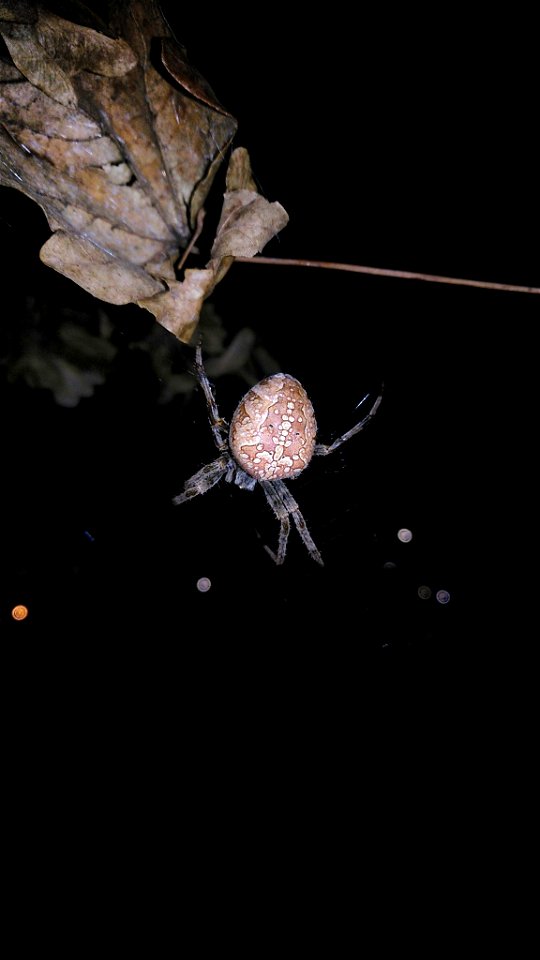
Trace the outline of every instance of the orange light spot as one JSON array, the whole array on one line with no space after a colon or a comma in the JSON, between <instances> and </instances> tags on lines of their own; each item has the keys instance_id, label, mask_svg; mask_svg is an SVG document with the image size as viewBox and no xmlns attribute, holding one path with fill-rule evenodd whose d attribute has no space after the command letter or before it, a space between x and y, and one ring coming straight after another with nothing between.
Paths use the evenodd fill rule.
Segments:
<instances>
[{"instance_id":1,"label":"orange light spot","mask_svg":"<svg viewBox=\"0 0 540 960\"><path fill-rule=\"evenodd\" d=\"M12 618L18 621L26 619L28 615L28 608L23 605L16 605L12 611Z\"/></svg>"}]
</instances>

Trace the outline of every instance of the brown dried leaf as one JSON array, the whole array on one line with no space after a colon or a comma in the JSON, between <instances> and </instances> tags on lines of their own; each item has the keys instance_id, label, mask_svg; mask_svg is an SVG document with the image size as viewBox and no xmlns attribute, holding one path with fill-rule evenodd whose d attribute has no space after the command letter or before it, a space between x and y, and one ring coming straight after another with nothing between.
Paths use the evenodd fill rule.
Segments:
<instances>
[{"instance_id":1,"label":"brown dried leaf","mask_svg":"<svg viewBox=\"0 0 540 960\"><path fill-rule=\"evenodd\" d=\"M138 300L139 304L152 312L163 325L181 339L187 343L193 334L204 301L229 269L236 256L254 256L288 223L288 214L278 202L271 203L263 198L252 189L245 189L244 184L253 185L249 156L245 148L239 148L232 153L227 176L227 187L221 216L212 250L212 258L204 270L186 270L184 281L171 284L168 291L152 298Z\"/></svg>"},{"instance_id":2,"label":"brown dried leaf","mask_svg":"<svg viewBox=\"0 0 540 960\"><path fill-rule=\"evenodd\" d=\"M236 150L231 157L222 216L206 270L186 270L182 281L176 281L174 269L181 248L187 245L219 164L236 130L236 121L223 109L206 81L188 62L184 50L174 41L155 0L136 0L116 5L112 21L99 29L66 21L39 4L17 0L0 4L0 30L13 62L0 61L0 183L19 189L43 207L53 234L40 250L42 261L71 279L97 298L116 304L136 302L152 312L161 324L187 343L196 326L203 301L227 271L235 256L254 256L288 221L284 209L257 195L246 150ZM151 57L155 44L162 57L159 70L153 65Z\"/></svg>"},{"instance_id":3,"label":"brown dried leaf","mask_svg":"<svg viewBox=\"0 0 540 960\"><path fill-rule=\"evenodd\" d=\"M62 273L99 298L115 304L125 304L144 297L152 296L162 290L162 284L153 278L144 270L123 261L80 236L72 236L59 229L42 247L40 257L44 263Z\"/></svg>"},{"instance_id":4,"label":"brown dried leaf","mask_svg":"<svg viewBox=\"0 0 540 960\"><path fill-rule=\"evenodd\" d=\"M166 292L157 294L150 299L141 297L138 301L139 305L149 310L164 327L184 342L189 342L196 328L204 300L210 295L215 285L214 275L212 271L207 269L187 269L185 273L185 280L171 284Z\"/></svg>"},{"instance_id":5,"label":"brown dried leaf","mask_svg":"<svg viewBox=\"0 0 540 960\"><path fill-rule=\"evenodd\" d=\"M4 26L2 33L5 42L14 63L33 85L52 98L65 106L72 107L76 106L76 95L68 76L58 63L51 59L39 42L35 27L29 24L14 23Z\"/></svg>"},{"instance_id":6,"label":"brown dried leaf","mask_svg":"<svg viewBox=\"0 0 540 960\"><path fill-rule=\"evenodd\" d=\"M113 39L85 26L70 23L69 45L66 45L66 21L40 7L36 33L39 43L51 60L61 59L64 69L71 75L86 70L108 77L120 77L132 70L137 65L137 59L130 47L123 39Z\"/></svg>"},{"instance_id":7,"label":"brown dried leaf","mask_svg":"<svg viewBox=\"0 0 540 960\"><path fill-rule=\"evenodd\" d=\"M5 20L9 22L24 22L31 23L37 21L37 12L34 5L28 0L9 0L9 2L0 2L0 20Z\"/></svg>"},{"instance_id":8,"label":"brown dried leaf","mask_svg":"<svg viewBox=\"0 0 540 960\"><path fill-rule=\"evenodd\" d=\"M184 50L167 38L163 38L161 44L161 56L163 64L173 79L177 81L186 90L200 101L229 117L231 116L218 101L212 89L203 76L187 61Z\"/></svg>"}]
</instances>

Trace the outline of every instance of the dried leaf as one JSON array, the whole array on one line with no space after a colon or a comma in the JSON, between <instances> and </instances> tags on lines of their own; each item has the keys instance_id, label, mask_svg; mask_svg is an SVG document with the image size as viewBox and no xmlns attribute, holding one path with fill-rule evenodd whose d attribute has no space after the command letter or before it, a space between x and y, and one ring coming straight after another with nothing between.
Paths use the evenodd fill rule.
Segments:
<instances>
[{"instance_id":1,"label":"dried leaf","mask_svg":"<svg viewBox=\"0 0 540 960\"><path fill-rule=\"evenodd\" d=\"M196 327L203 302L226 273L235 256L254 256L288 220L284 208L257 195L246 150L235 150L230 161L223 210L207 268L185 271L183 281L176 280L174 265L189 239L218 167L236 129L236 123L221 105L205 79L188 63L184 50L174 41L155 0L135 0L119 5L106 31L64 20L41 5L18 0L0 4L0 30L13 62L0 61L0 183L19 189L41 205L54 235L41 247L41 260L102 300L117 304L136 302L152 312L161 325L188 343ZM155 44L161 57L160 70L151 62Z\"/></svg>"},{"instance_id":2,"label":"dried leaf","mask_svg":"<svg viewBox=\"0 0 540 960\"><path fill-rule=\"evenodd\" d=\"M72 107L76 106L76 95L68 76L62 68L49 57L37 38L36 31L33 25L16 23L4 26L2 32L5 42L14 63L33 85L52 98L65 106Z\"/></svg>"},{"instance_id":3,"label":"dried leaf","mask_svg":"<svg viewBox=\"0 0 540 960\"><path fill-rule=\"evenodd\" d=\"M231 116L219 102L210 86L202 75L187 61L184 50L167 38L163 38L161 45L161 55L163 64L173 79L180 83L182 87L202 102L229 117Z\"/></svg>"},{"instance_id":4,"label":"dried leaf","mask_svg":"<svg viewBox=\"0 0 540 960\"><path fill-rule=\"evenodd\" d=\"M253 185L249 156L245 149L239 148L232 153L227 176L227 191L224 198L223 208L212 250L212 258L204 270L186 269L184 281L169 285L169 291L149 299L139 299L139 304L152 312L163 325L181 339L187 342L195 329L202 304L225 274L236 256L253 256L262 250L268 241L288 223L288 214L278 202L271 203L254 191L245 187Z\"/></svg>"},{"instance_id":5,"label":"dried leaf","mask_svg":"<svg viewBox=\"0 0 540 960\"><path fill-rule=\"evenodd\" d=\"M40 255L43 262L67 276L94 295L110 303L125 304L146 296L152 296L162 290L162 285L142 269L126 263L82 237L69 235L59 229L43 246Z\"/></svg>"},{"instance_id":6,"label":"dried leaf","mask_svg":"<svg viewBox=\"0 0 540 960\"><path fill-rule=\"evenodd\" d=\"M186 342L192 334L203 302L236 253L259 249L286 221L286 214L253 193L248 198L229 186L222 219L207 270L186 270L184 282L175 280L174 265L189 239L217 169L236 130L236 122L219 103L209 85L187 61L184 50L173 39L155 0L136 0L118 5L106 32L62 19L38 4L15 0L0 4L0 30L13 62L0 60L0 183L22 191L43 207L53 234L41 250L41 259L100 299L117 304L138 302L150 309L161 323ZM162 57L158 70L151 60L155 44Z\"/></svg>"},{"instance_id":7,"label":"dried leaf","mask_svg":"<svg viewBox=\"0 0 540 960\"><path fill-rule=\"evenodd\" d=\"M26 22L31 23L37 21L37 12L35 9L35 5L27 0L9 0L9 2L0 2L0 20L4 20L8 22Z\"/></svg>"}]
</instances>

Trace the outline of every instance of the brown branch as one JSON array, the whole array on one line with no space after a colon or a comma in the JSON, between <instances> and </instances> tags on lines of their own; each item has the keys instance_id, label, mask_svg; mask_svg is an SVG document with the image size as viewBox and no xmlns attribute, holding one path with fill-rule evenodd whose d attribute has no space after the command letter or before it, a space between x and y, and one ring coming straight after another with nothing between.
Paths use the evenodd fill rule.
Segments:
<instances>
[{"instance_id":1,"label":"brown branch","mask_svg":"<svg viewBox=\"0 0 540 960\"><path fill-rule=\"evenodd\" d=\"M320 268L395 278L419 280L429 282L473 287L510 292L533 294L540 294L540 288L517 285L450 277L364 266L342 263L266 257L258 256L253 258L249 257L236 257L235 262L281 266L295 266Z\"/></svg>"},{"instance_id":2,"label":"brown branch","mask_svg":"<svg viewBox=\"0 0 540 960\"><path fill-rule=\"evenodd\" d=\"M201 207L197 215L195 229L193 234L176 268L178 272L180 272L193 249L202 231L205 214L205 208Z\"/></svg>"}]
</instances>

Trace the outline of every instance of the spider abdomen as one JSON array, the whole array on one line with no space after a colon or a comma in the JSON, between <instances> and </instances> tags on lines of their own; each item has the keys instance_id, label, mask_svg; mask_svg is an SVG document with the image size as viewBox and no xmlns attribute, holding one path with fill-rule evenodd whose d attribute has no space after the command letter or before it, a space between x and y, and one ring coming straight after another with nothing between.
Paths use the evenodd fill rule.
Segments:
<instances>
[{"instance_id":1,"label":"spider abdomen","mask_svg":"<svg viewBox=\"0 0 540 960\"><path fill-rule=\"evenodd\" d=\"M280 373L264 379L254 386L241 400L232 418L229 439L231 451L236 461L247 474L259 480L268 480L294 478L307 466L314 452L317 427L313 407L302 385L293 377Z\"/></svg>"}]
</instances>

